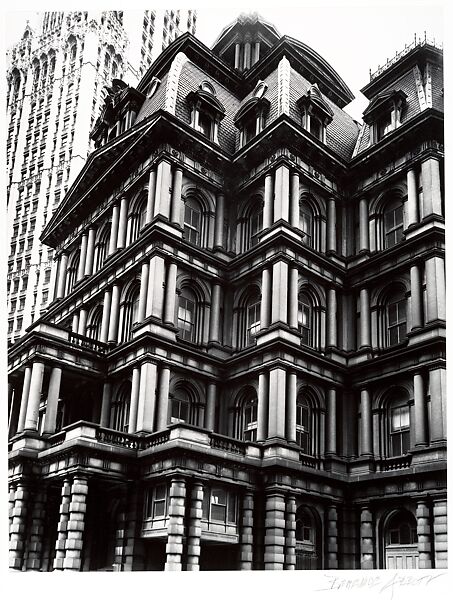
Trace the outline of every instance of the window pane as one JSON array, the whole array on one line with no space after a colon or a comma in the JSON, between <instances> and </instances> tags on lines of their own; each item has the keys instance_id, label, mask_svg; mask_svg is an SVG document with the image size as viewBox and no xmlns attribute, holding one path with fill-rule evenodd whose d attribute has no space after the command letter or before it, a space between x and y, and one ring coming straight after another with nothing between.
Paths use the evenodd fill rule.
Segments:
<instances>
[{"instance_id":1,"label":"window pane","mask_svg":"<svg viewBox=\"0 0 453 600\"><path fill-rule=\"evenodd\" d=\"M154 503L154 507L153 516L154 518L161 517L165 516L165 500L161 500L157 501L157 499Z\"/></svg>"},{"instance_id":2,"label":"window pane","mask_svg":"<svg viewBox=\"0 0 453 600\"><path fill-rule=\"evenodd\" d=\"M237 522L236 521L236 497L234 493L230 492L229 491L228 497L229 495L228 502L228 522L233 523Z\"/></svg>"},{"instance_id":3,"label":"window pane","mask_svg":"<svg viewBox=\"0 0 453 600\"><path fill-rule=\"evenodd\" d=\"M410 424L410 411L409 406L403 406L399 408L400 414L400 427L403 428L408 428Z\"/></svg>"},{"instance_id":4,"label":"window pane","mask_svg":"<svg viewBox=\"0 0 453 600\"><path fill-rule=\"evenodd\" d=\"M223 522L226 522L226 507L224 506L212 505L211 508L211 519Z\"/></svg>"}]
</instances>

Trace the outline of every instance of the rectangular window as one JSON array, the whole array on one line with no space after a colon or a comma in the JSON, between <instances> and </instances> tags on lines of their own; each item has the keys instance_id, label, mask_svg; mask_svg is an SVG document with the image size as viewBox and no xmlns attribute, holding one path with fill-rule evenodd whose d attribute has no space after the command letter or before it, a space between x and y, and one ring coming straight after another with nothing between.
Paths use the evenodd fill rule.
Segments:
<instances>
[{"instance_id":1,"label":"rectangular window","mask_svg":"<svg viewBox=\"0 0 453 600\"><path fill-rule=\"evenodd\" d=\"M405 405L396 407L391 410L391 452L392 456L400 456L408 452L410 444L410 410L409 406Z\"/></svg>"}]
</instances>

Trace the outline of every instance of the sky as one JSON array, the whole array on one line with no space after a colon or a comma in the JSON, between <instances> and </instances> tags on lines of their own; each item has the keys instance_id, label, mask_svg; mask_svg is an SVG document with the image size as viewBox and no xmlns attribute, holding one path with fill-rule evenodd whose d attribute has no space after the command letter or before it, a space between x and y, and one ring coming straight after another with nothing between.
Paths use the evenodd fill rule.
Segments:
<instances>
[{"instance_id":1,"label":"sky","mask_svg":"<svg viewBox=\"0 0 453 600\"><path fill-rule=\"evenodd\" d=\"M390 2L383 0L378 4L370 2L356 2L352 5L330 1L319 1L314 4L299 2L297 6L286 4L281 5L275 0L273 3L263 2L248 7L238 3L231 2L218 8L216 3L202 4L195 2L177 2L177 7L189 6L197 8L198 16L196 36L208 46L212 45L222 29L242 12L257 12L276 27L280 34L296 38L314 49L335 69L352 91L356 98L346 109L358 121L367 103L360 90L369 80L369 68L373 71L413 41L415 35L423 38L425 30L428 37L442 43L444 38L443 24L445 17L442 3L413 2ZM48 0L45 4L24 2L19 2L20 11L5 11L3 22L6 27L5 38L7 48L21 37L27 18L32 25L38 22L36 10L41 6L53 10L87 9L86 3L58 3ZM139 0L128 0L127 5L110 4L110 8L136 9L163 6L162 2L143 3ZM89 4L89 8L109 8L109 2L99 3L93 0Z\"/></svg>"}]
</instances>

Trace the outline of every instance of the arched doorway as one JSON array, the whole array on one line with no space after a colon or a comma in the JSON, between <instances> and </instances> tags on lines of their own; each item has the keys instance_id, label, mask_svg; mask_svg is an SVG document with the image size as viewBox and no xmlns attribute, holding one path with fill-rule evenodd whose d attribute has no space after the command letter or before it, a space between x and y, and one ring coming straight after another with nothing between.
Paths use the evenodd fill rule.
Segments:
<instances>
[{"instance_id":1,"label":"arched doorway","mask_svg":"<svg viewBox=\"0 0 453 600\"><path fill-rule=\"evenodd\" d=\"M296 570L314 570L322 568L321 553L321 534L319 520L314 514L312 510L304 506L300 506L296 512Z\"/></svg>"},{"instance_id":2,"label":"arched doorway","mask_svg":"<svg viewBox=\"0 0 453 600\"><path fill-rule=\"evenodd\" d=\"M416 520L412 513L407 510L399 510L391 515L386 524L384 529L385 551L385 568L390 569L411 569L418 568L418 557L417 530Z\"/></svg>"}]
</instances>

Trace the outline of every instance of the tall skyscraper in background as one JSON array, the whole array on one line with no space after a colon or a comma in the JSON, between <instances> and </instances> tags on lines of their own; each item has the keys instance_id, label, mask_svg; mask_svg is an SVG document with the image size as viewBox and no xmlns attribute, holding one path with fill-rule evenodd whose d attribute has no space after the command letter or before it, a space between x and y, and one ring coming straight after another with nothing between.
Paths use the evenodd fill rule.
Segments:
<instances>
[{"instance_id":1,"label":"tall skyscraper in background","mask_svg":"<svg viewBox=\"0 0 453 600\"><path fill-rule=\"evenodd\" d=\"M12 342L18 339L29 325L41 315L52 298L55 274L52 252L40 244L39 235L84 164L92 148L89 135L104 102L106 91L116 77L135 86L153 61L167 45L182 33L196 31L196 12L192 10L122 11L44 12L37 32L27 24L21 40L7 52L7 184L9 256L8 261L8 340Z\"/></svg>"}]
</instances>

